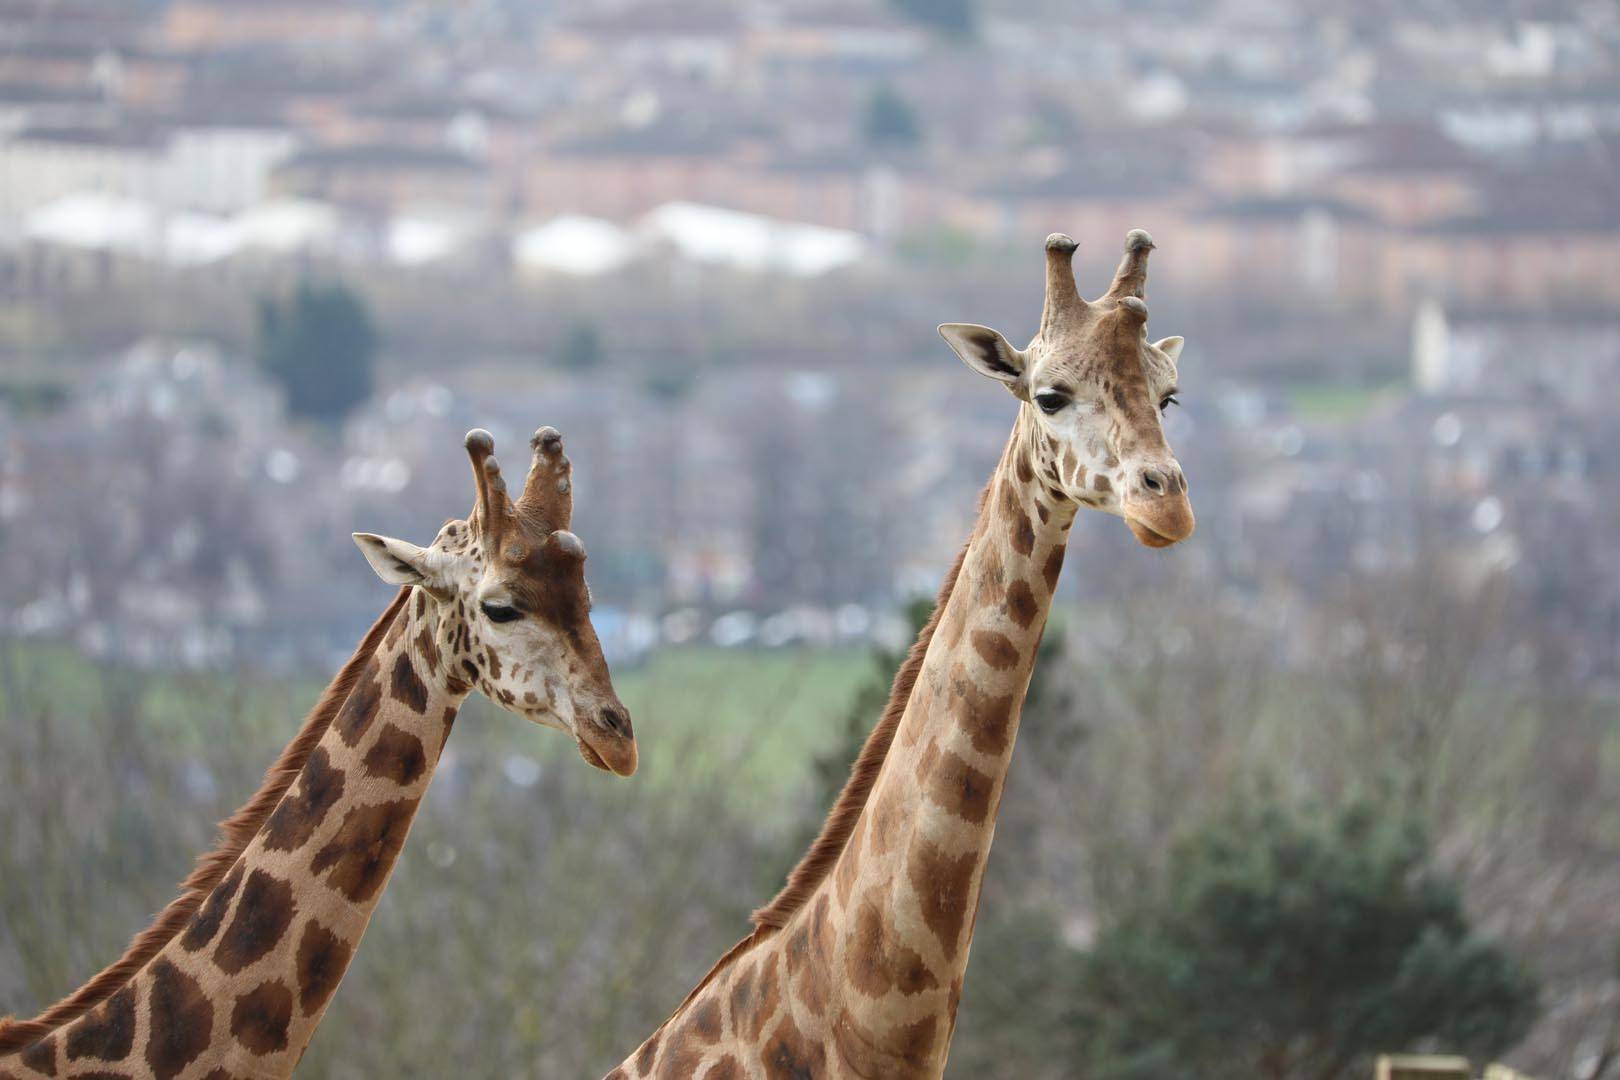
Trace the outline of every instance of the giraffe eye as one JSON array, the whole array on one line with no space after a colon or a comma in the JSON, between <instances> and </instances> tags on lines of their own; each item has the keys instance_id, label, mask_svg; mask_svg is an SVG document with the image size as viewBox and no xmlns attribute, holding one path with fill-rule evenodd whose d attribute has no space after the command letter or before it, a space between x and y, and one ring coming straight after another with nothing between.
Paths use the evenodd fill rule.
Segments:
<instances>
[{"instance_id":1,"label":"giraffe eye","mask_svg":"<svg viewBox=\"0 0 1620 1080\"><path fill-rule=\"evenodd\" d=\"M505 623L513 621L519 618L521 613L514 607L507 605L491 603L482 603L481 607L482 613L493 623Z\"/></svg>"},{"instance_id":2,"label":"giraffe eye","mask_svg":"<svg viewBox=\"0 0 1620 1080\"><path fill-rule=\"evenodd\" d=\"M1161 401L1159 405L1161 412L1167 410L1170 406L1179 404L1179 399L1172 393L1165 396Z\"/></svg>"},{"instance_id":3,"label":"giraffe eye","mask_svg":"<svg viewBox=\"0 0 1620 1080\"><path fill-rule=\"evenodd\" d=\"M1035 402L1042 411L1049 415L1056 413L1069 404L1069 399L1066 395L1052 391L1047 391L1036 395Z\"/></svg>"}]
</instances>

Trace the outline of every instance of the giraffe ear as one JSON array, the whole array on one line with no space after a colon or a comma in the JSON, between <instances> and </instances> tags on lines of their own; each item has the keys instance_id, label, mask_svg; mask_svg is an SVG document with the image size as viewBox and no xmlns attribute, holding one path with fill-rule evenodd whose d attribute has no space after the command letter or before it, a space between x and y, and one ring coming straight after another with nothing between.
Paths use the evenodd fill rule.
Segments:
<instances>
[{"instance_id":1,"label":"giraffe ear","mask_svg":"<svg viewBox=\"0 0 1620 1080\"><path fill-rule=\"evenodd\" d=\"M1183 336L1170 336L1153 343L1155 348L1165 353L1174 365L1178 363L1185 342Z\"/></svg>"},{"instance_id":2,"label":"giraffe ear","mask_svg":"<svg viewBox=\"0 0 1620 1080\"><path fill-rule=\"evenodd\" d=\"M1026 356L1010 344L998 331L981 325L961 323L949 323L938 326L938 332L968 367L986 376L1002 382L1016 395L1026 364Z\"/></svg>"},{"instance_id":3,"label":"giraffe ear","mask_svg":"<svg viewBox=\"0 0 1620 1080\"><path fill-rule=\"evenodd\" d=\"M436 584L439 573L438 560L431 551L401 540L357 532L352 535L358 547L381 579L392 585L419 585L431 587Z\"/></svg>"}]
</instances>

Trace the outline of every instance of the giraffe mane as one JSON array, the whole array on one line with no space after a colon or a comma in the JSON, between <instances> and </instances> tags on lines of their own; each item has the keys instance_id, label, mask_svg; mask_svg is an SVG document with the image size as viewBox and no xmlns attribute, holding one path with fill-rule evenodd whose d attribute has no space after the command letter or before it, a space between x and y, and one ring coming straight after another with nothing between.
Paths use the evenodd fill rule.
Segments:
<instances>
[{"instance_id":1,"label":"giraffe mane","mask_svg":"<svg viewBox=\"0 0 1620 1080\"><path fill-rule=\"evenodd\" d=\"M412 591L407 585L399 593L366 634L355 653L332 680L298 732L266 774L260 790L220 825L221 840L214 850L203 855L180 886L181 894L160 912L151 924L133 938L124 955L67 997L27 1021L0 1017L0 1054L25 1047L80 1016L112 995L183 929L197 908L226 874L297 777L358 680L363 669Z\"/></svg>"},{"instance_id":2,"label":"giraffe mane","mask_svg":"<svg viewBox=\"0 0 1620 1080\"><path fill-rule=\"evenodd\" d=\"M789 873L785 885L769 903L751 913L752 931L723 954L684 999L677 1013L695 998L733 960L782 926L807 902L834 867L866 805L888 753L944 609L952 593L976 529L958 553L945 576L930 615L895 676L884 712L866 739L833 806L808 851ZM988 483L979 496L979 513L982 518L990 487Z\"/></svg>"},{"instance_id":3,"label":"giraffe mane","mask_svg":"<svg viewBox=\"0 0 1620 1080\"><path fill-rule=\"evenodd\" d=\"M896 673L885 709L864 743L833 806L811 846L790 873L784 886L770 902L752 913L751 920L757 930L781 928L794 913L804 906L823 879L830 873L853 832L878 777L908 703L942 613L953 590L972 539L962 547L944 579L931 614Z\"/></svg>"}]
</instances>

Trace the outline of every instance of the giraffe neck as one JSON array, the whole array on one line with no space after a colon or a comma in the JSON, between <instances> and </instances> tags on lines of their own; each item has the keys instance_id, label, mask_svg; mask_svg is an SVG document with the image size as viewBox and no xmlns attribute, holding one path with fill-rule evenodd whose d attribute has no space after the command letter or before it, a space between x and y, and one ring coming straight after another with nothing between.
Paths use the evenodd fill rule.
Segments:
<instances>
[{"instance_id":1,"label":"giraffe neck","mask_svg":"<svg viewBox=\"0 0 1620 1080\"><path fill-rule=\"evenodd\" d=\"M117 1063L116 1075L156 1079L290 1076L351 960L394 866L467 688L440 664L435 608L419 594L404 605L297 778L232 867L180 932L103 1004L0 1063L44 1077Z\"/></svg>"},{"instance_id":2,"label":"giraffe neck","mask_svg":"<svg viewBox=\"0 0 1620 1080\"><path fill-rule=\"evenodd\" d=\"M806 917L827 922L818 935L834 955L833 983L841 1014L834 1024L835 1044L850 1068L935 1074L943 1069L969 954L979 896L1023 705L1064 558L1073 509L1051 498L1036 477L1033 424L1025 409L1007 444L891 747L860 821Z\"/></svg>"},{"instance_id":3,"label":"giraffe neck","mask_svg":"<svg viewBox=\"0 0 1620 1080\"><path fill-rule=\"evenodd\" d=\"M937 1077L943 1072L967 961L979 893L1022 706L1062 563L1072 512L1037 477L1034 424L1025 410L986 491L983 507L874 786L833 868L777 928L764 927L727 955L670 1019L608 1077L612 1080L640 1077L844 1076Z\"/></svg>"}]
</instances>

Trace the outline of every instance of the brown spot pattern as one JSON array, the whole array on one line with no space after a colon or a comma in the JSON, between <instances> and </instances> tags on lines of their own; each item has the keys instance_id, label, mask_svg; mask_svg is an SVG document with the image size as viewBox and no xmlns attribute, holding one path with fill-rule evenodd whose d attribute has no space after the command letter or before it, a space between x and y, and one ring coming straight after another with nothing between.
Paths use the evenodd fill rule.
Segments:
<instances>
[{"instance_id":1,"label":"brown spot pattern","mask_svg":"<svg viewBox=\"0 0 1620 1080\"><path fill-rule=\"evenodd\" d=\"M437 647L431 627L423 625L415 640L417 652L422 658L427 672L431 675L437 673L440 661L439 651Z\"/></svg>"},{"instance_id":2,"label":"brown spot pattern","mask_svg":"<svg viewBox=\"0 0 1620 1080\"><path fill-rule=\"evenodd\" d=\"M256 1055L264 1055L285 1050L288 1044L288 1030L293 1010L293 993L280 979L266 982L237 998L232 1014L231 1031L241 1045Z\"/></svg>"},{"instance_id":3,"label":"brown spot pattern","mask_svg":"<svg viewBox=\"0 0 1620 1080\"><path fill-rule=\"evenodd\" d=\"M828 976L826 963L819 957L811 959L801 970L794 985L799 1001L809 1015L820 1018L824 1013L830 996L830 980Z\"/></svg>"},{"instance_id":4,"label":"brown spot pattern","mask_svg":"<svg viewBox=\"0 0 1620 1080\"><path fill-rule=\"evenodd\" d=\"M1020 555L1027 556L1032 553L1035 541L1035 534L1029 515L1021 505L1012 512L1010 536L1013 548Z\"/></svg>"},{"instance_id":5,"label":"brown spot pattern","mask_svg":"<svg viewBox=\"0 0 1620 1080\"><path fill-rule=\"evenodd\" d=\"M959 704L953 709L958 725L969 735L976 750L982 753L999 756L1007 751L1009 743L1008 734L1012 717L1014 695L991 695L980 690L959 662L953 669L951 676L952 686Z\"/></svg>"},{"instance_id":6,"label":"brown spot pattern","mask_svg":"<svg viewBox=\"0 0 1620 1080\"><path fill-rule=\"evenodd\" d=\"M300 1009L304 1016L312 1016L325 1006L338 986L352 957L352 946L312 919L305 928L296 954L296 975L298 983Z\"/></svg>"},{"instance_id":7,"label":"brown spot pattern","mask_svg":"<svg viewBox=\"0 0 1620 1080\"><path fill-rule=\"evenodd\" d=\"M408 786L421 777L426 768L426 754L420 738L392 723L387 723L362 761L369 775L390 780L401 786Z\"/></svg>"},{"instance_id":8,"label":"brown spot pattern","mask_svg":"<svg viewBox=\"0 0 1620 1080\"><path fill-rule=\"evenodd\" d=\"M986 664L997 670L1007 670L1017 663L1019 656L1017 648L1007 636L1001 632L981 629L972 631L971 638L973 647Z\"/></svg>"},{"instance_id":9,"label":"brown spot pattern","mask_svg":"<svg viewBox=\"0 0 1620 1080\"><path fill-rule=\"evenodd\" d=\"M776 1013L780 1003L780 990L777 971L778 957L773 952L763 964L753 984L753 992L746 995L740 1006L735 994L733 998L733 1023L739 1034L750 1042L757 1041L763 1033L765 1026Z\"/></svg>"},{"instance_id":10,"label":"brown spot pattern","mask_svg":"<svg viewBox=\"0 0 1620 1080\"><path fill-rule=\"evenodd\" d=\"M394 618L384 638L383 644L385 648L391 650L396 645L403 633L408 622L407 618L401 617L403 613ZM401 569L408 572L415 568L402 564Z\"/></svg>"},{"instance_id":11,"label":"brown spot pattern","mask_svg":"<svg viewBox=\"0 0 1620 1080\"><path fill-rule=\"evenodd\" d=\"M427 701L427 688L415 671L408 653L401 652L396 658L391 675L391 696L419 715L425 713Z\"/></svg>"},{"instance_id":12,"label":"brown spot pattern","mask_svg":"<svg viewBox=\"0 0 1620 1080\"><path fill-rule=\"evenodd\" d=\"M863 1077L903 1078L926 1076L926 1067L933 1048L936 1020L931 1014L914 1023L896 1027L884 1038L878 1038L860 1025L846 1009L833 1027L834 1041L840 1057L851 1073Z\"/></svg>"},{"instance_id":13,"label":"brown spot pattern","mask_svg":"<svg viewBox=\"0 0 1620 1080\"><path fill-rule=\"evenodd\" d=\"M213 1007L197 980L183 972L170 961L160 958L151 966L152 982L148 997L149 1025L145 1050L145 1060L157 1080L170 1080L177 1076L209 1046L213 1023Z\"/></svg>"},{"instance_id":14,"label":"brown spot pattern","mask_svg":"<svg viewBox=\"0 0 1620 1080\"><path fill-rule=\"evenodd\" d=\"M328 884L356 902L368 901L380 890L406 839L418 800L407 799L351 808L335 836L316 854L311 864L311 871L318 876L332 869Z\"/></svg>"},{"instance_id":15,"label":"brown spot pattern","mask_svg":"<svg viewBox=\"0 0 1620 1080\"><path fill-rule=\"evenodd\" d=\"M853 988L868 997L878 998L895 989L908 996L938 986L937 981L920 954L893 938L878 906L869 895L861 903L855 915L854 933L846 953L846 973Z\"/></svg>"},{"instance_id":16,"label":"brown spot pattern","mask_svg":"<svg viewBox=\"0 0 1620 1080\"><path fill-rule=\"evenodd\" d=\"M122 1061L132 1051L135 1022L135 988L126 985L100 1006L68 1027L66 1043L66 1056L70 1062L89 1056L105 1061Z\"/></svg>"},{"instance_id":17,"label":"brown spot pattern","mask_svg":"<svg viewBox=\"0 0 1620 1080\"><path fill-rule=\"evenodd\" d=\"M728 1054L715 1062L705 1071L700 1080L744 1080L744 1073L740 1062L734 1055Z\"/></svg>"},{"instance_id":18,"label":"brown spot pattern","mask_svg":"<svg viewBox=\"0 0 1620 1080\"><path fill-rule=\"evenodd\" d=\"M844 905L848 904L849 893L857 875L863 830L857 828L850 836L845 848L839 859L836 869L836 882L840 903Z\"/></svg>"},{"instance_id":19,"label":"brown spot pattern","mask_svg":"<svg viewBox=\"0 0 1620 1080\"><path fill-rule=\"evenodd\" d=\"M892 847L896 838L904 827L907 817L902 799L896 786L888 785L873 805L870 831L873 850L879 854L886 854Z\"/></svg>"},{"instance_id":20,"label":"brown spot pattern","mask_svg":"<svg viewBox=\"0 0 1620 1080\"><path fill-rule=\"evenodd\" d=\"M1027 629L1032 625L1038 612L1038 607L1033 591L1027 581L1018 578L1009 587L1005 604L1005 609L1009 617L1022 628Z\"/></svg>"},{"instance_id":21,"label":"brown spot pattern","mask_svg":"<svg viewBox=\"0 0 1620 1080\"><path fill-rule=\"evenodd\" d=\"M953 960L960 946L961 933L967 918L976 866L976 852L952 856L925 839L919 839L912 845L907 862L910 881L916 893L924 921L940 942L947 960Z\"/></svg>"},{"instance_id":22,"label":"brown spot pattern","mask_svg":"<svg viewBox=\"0 0 1620 1080\"><path fill-rule=\"evenodd\" d=\"M785 1015L762 1049L761 1058L767 1080L816 1080L826 1074L826 1051L820 1043L806 1038L795 1025L791 1016Z\"/></svg>"},{"instance_id":23,"label":"brown spot pattern","mask_svg":"<svg viewBox=\"0 0 1620 1080\"><path fill-rule=\"evenodd\" d=\"M310 755L299 777L297 791L285 796L272 814L266 827L264 845L267 850L292 851L306 844L343 793L346 779L344 771L331 765L329 753L325 747L317 746Z\"/></svg>"},{"instance_id":24,"label":"brown spot pattern","mask_svg":"<svg viewBox=\"0 0 1620 1080\"><path fill-rule=\"evenodd\" d=\"M670 1044L665 1057L658 1070L659 1077L669 1080L692 1080L704 1054L701 1048L675 1041Z\"/></svg>"},{"instance_id":25,"label":"brown spot pattern","mask_svg":"<svg viewBox=\"0 0 1620 1080\"><path fill-rule=\"evenodd\" d=\"M656 1059L660 1040L660 1033L655 1033L643 1045L637 1056L636 1062L639 1073L646 1075L652 1067Z\"/></svg>"},{"instance_id":26,"label":"brown spot pattern","mask_svg":"<svg viewBox=\"0 0 1620 1080\"><path fill-rule=\"evenodd\" d=\"M242 880L245 868L244 862L240 858L223 880L215 887L189 922L180 939L181 946L188 951L195 952L211 942L221 926L229 906Z\"/></svg>"},{"instance_id":27,"label":"brown spot pattern","mask_svg":"<svg viewBox=\"0 0 1620 1080\"><path fill-rule=\"evenodd\" d=\"M236 974L267 955L287 932L294 913L292 885L256 868L247 877L234 915L214 952L214 962L225 974Z\"/></svg>"},{"instance_id":28,"label":"brown spot pattern","mask_svg":"<svg viewBox=\"0 0 1620 1080\"><path fill-rule=\"evenodd\" d=\"M18 1058L22 1064L49 1077L57 1076L56 1051L56 1040L54 1035L47 1035L23 1051Z\"/></svg>"},{"instance_id":29,"label":"brown spot pattern","mask_svg":"<svg viewBox=\"0 0 1620 1080\"><path fill-rule=\"evenodd\" d=\"M351 747L357 744L376 716L381 701L380 672L379 663L374 655L369 661L333 722L333 726L346 744Z\"/></svg>"},{"instance_id":30,"label":"brown spot pattern","mask_svg":"<svg viewBox=\"0 0 1620 1080\"><path fill-rule=\"evenodd\" d=\"M718 1041L722 1032L722 1017L719 1003L711 999L705 999L694 1007L688 1029L698 1038L711 1043Z\"/></svg>"},{"instance_id":31,"label":"brown spot pattern","mask_svg":"<svg viewBox=\"0 0 1620 1080\"><path fill-rule=\"evenodd\" d=\"M1049 593L1055 591L1061 570L1067 545L1059 544L1052 549L1045 562L1042 573Z\"/></svg>"},{"instance_id":32,"label":"brown spot pattern","mask_svg":"<svg viewBox=\"0 0 1620 1080\"><path fill-rule=\"evenodd\" d=\"M919 768L919 781L923 783L926 794L935 804L952 811L972 824L983 824L990 814L994 783L989 775L974 767L958 755L948 749L941 752L931 761L927 761L928 769Z\"/></svg>"}]
</instances>

